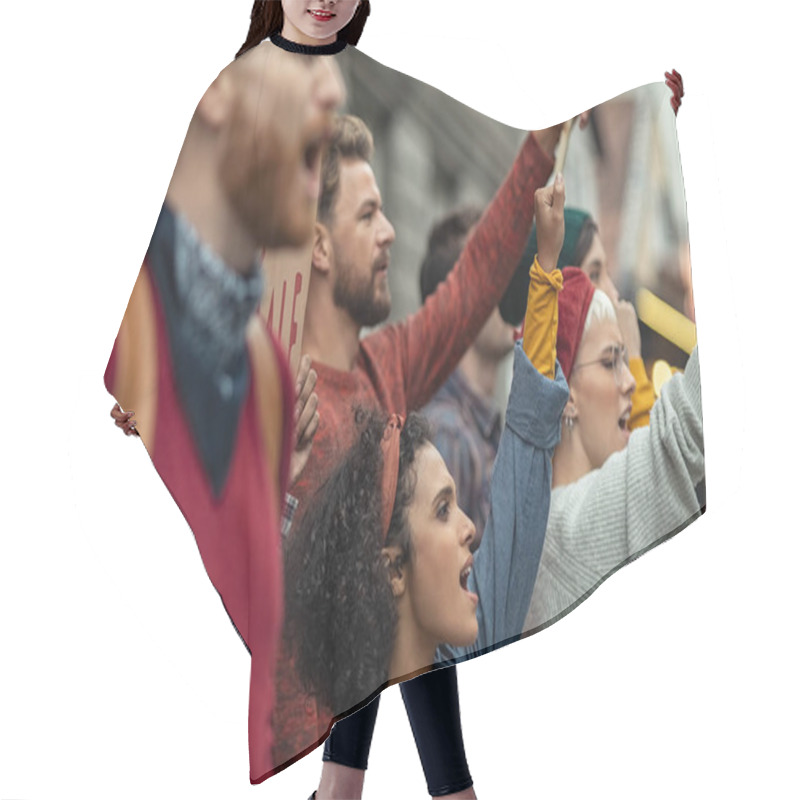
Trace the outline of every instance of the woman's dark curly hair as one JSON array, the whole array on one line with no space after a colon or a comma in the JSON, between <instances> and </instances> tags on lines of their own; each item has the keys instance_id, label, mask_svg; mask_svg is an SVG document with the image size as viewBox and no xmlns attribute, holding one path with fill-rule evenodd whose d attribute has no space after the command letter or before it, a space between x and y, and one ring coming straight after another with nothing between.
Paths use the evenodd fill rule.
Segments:
<instances>
[{"instance_id":1,"label":"woman's dark curly hair","mask_svg":"<svg viewBox=\"0 0 800 800\"><path fill-rule=\"evenodd\" d=\"M397 613L388 573L402 564L386 564L380 553L384 546L397 545L401 551L401 563L409 561L412 555L411 538L407 523L407 512L417 484L412 466L419 448L431 439L425 418L412 413L401 430L397 493L385 545L382 539L381 516L381 485L383 466L381 443L387 419L386 414L358 409L356 413L357 440L341 463L313 497L287 542L285 554L285 635L302 684L336 715L349 711L386 682L395 639Z\"/></svg>"},{"instance_id":2,"label":"woman's dark curly hair","mask_svg":"<svg viewBox=\"0 0 800 800\"><path fill-rule=\"evenodd\" d=\"M265 39L281 32L283 28L284 18L282 6L280 0L255 0L251 13L251 24L245 41L236 55L237 58L260 43ZM370 13L370 0L361 0L354 16L346 26L339 31L337 39L344 39L351 45L357 44L363 31L364 26Z\"/></svg>"}]
</instances>

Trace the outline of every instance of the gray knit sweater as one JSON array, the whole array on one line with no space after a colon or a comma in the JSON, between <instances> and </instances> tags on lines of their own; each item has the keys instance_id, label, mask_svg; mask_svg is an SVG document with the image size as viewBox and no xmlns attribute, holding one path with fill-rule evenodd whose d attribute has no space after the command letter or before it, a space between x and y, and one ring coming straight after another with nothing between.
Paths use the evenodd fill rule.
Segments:
<instances>
[{"instance_id":1,"label":"gray knit sweater","mask_svg":"<svg viewBox=\"0 0 800 800\"><path fill-rule=\"evenodd\" d=\"M651 411L650 426L633 432L626 448L608 458L604 465L571 484L553 490L544 547L524 630L529 631L556 621L582 602L604 580L629 561L682 529L701 514L695 488L704 476L704 452L699 365L696 347L683 375L677 374L669 380Z\"/></svg>"}]
</instances>

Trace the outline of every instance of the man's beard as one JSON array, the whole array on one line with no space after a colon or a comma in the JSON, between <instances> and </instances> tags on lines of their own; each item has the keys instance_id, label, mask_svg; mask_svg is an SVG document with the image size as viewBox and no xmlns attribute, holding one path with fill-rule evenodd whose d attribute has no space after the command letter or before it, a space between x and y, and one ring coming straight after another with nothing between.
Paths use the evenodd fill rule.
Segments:
<instances>
[{"instance_id":1,"label":"man's beard","mask_svg":"<svg viewBox=\"0 0 800 800\"><path fill-rule=\"evenodd\" d=\"M388 316L391 310L391 300L388 290L384 294L376 295L375 286L376 273L373 271L368 279L364 280L353 279L353 270L349 268L344 269L338 268L333 290L333 298L335 306L345 309L354 321L361 327L372 327L384 321Z\"/></svg>"}]
</instances>

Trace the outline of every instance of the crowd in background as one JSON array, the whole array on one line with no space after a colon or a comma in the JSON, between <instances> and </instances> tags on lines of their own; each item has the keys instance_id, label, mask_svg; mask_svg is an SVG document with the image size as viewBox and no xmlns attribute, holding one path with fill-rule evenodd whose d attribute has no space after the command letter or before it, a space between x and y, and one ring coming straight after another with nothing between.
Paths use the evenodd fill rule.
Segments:
<instances>
[{"instance_id":1,"label":"crowd in background","mask_svg":"<svg viewBox=\"0 0 800 800\"><path fill-rule=\"evenodd\" d=\"M121 429L141 436L161 476L192 527L209 576L252 659L249 718L251 782L262 781L327 739L318 798L361 796L378 701L372 697L389 682L400 682L431 796L475 797L461 734L455 662L507 644L562 617L620 567L689 523L705 510L702 418L682 189L673 127L683 83L673 71L664 86L645 87L581 115L564 173L552 174L568 125L522 135L371 61L354 49L369 13L368 1L255 3L250 33L235 61L221 73L198 104L106 373L106 386L120 403L112 413ZM300 371L292 375L285 350L261 313L266 249L300 249L309 261Z\"/></svg>"}]
</instances>

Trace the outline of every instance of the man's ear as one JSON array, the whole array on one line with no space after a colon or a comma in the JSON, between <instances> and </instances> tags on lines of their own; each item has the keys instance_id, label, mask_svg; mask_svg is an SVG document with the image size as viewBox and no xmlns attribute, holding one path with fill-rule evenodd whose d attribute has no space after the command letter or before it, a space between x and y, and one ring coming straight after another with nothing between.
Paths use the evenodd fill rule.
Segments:
<instances>
[{"instance_id":1,"label":"man's ear","mask_svg":"<svg viewBox=\"0 0 800 800\"><path fill-rule=\"evenodd\" d=\"M312 255L312 268L326 275L330 272L333 260L333 254L332 243L328 227L324 223L316 222L314 228Z\"/></svg>"},{"instance_id":2,"label":"man's ear","mask_svg":"<svg viewBox=\"0 0 800 800\"><path fill-rule=\"evenodd\" d=\"M220 129L230 114L232 81L223 71L211 84L201 98L198 104L196 114L205 124L214 129Z\"/></svg>"},{"instance_id":3,"label":"man's ear","mask_svg":"<svg viewBox=\"0 0 800 800\"><path fill-rule=\"evenodd\" d=\"M381 552L381 559L386 568L388 577L395 599L399 599L405 594L407 586L407 570L405 560L399 547L395 545L387 547L384 547Z\"/></svg>"}]
</instances>

